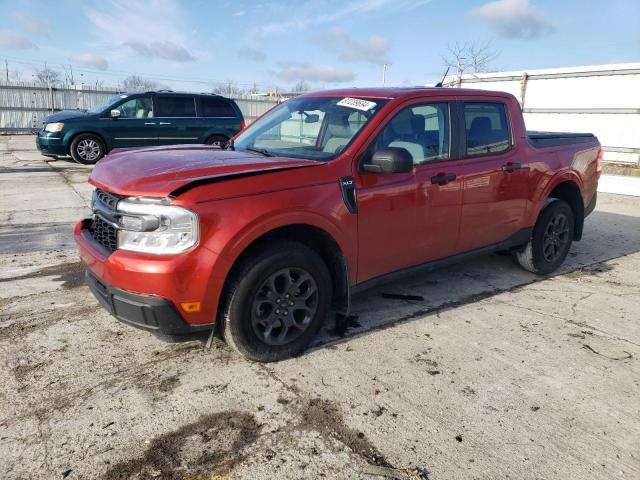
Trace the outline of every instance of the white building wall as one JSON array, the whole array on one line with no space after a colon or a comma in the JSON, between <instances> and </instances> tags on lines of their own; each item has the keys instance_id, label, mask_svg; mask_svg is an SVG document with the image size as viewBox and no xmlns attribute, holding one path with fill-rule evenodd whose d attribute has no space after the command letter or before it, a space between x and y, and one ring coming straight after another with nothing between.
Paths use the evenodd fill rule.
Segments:
<instances>
[{"instance_id":1,"label":"white building wall","mask_svg":"<svg viewBox=\"0 0 640 480\"><path fill-rule=\"evenodd\" d=\"M446 86L506 91L517 97L523 106L526 125L529 130L579 132L590 132L597 135L605 150L604 161L640 165L640 63L628 63L567 68L465 75L460 79L450 75L445 82Z\"/></svg>"}]
</instances>

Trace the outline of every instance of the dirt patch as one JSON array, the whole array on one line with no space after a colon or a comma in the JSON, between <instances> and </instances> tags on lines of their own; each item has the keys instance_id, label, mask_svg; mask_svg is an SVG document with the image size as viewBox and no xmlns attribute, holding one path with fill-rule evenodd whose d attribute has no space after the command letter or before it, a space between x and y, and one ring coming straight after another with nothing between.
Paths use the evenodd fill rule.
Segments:
<instances>
[{"instance_id":1,"label":"dirt patch","mask_svg":"<svg viewBox=\"0 0 640 480\"><path fill-rule=\"evenodd\" d=\"M125 480L134 479L143 480L160 478L164 480L208 479L227 474L246 457L245 449L257 440L259 426L251 414L234 411L229 411L201 416L197 421L155 438L140 457L118 463L109 469L102 478L106 480ZM188 472L184 466L188 465Z\"/></svg>"},{"instance_id":2,"label":"dirt patch","mask_svg":"<svg viewBox=\"0 0 640 480\"><path fill-rule=\"evenodd\" d=\"M72 263L64 263L43 268L39 270L30 273L9 278L0 278L0 283L26 279L50 276L57 276L53 281L62 281L62 288L68 289L77 288L84 285L84 265L80 262L74 262Z\"/></svg>"},{"instance_id":3,"label":"dirt patch","mask_svg":"<svg viewBox=\"0 0 640 480\"><path fill-rule=\"evenodd\" d=\"M567 273L566 276L568 278L575 279L579 279L586 276L597 275L608 272L614 269L614 267L604 262L600 262L582 267L580 269Z\"/></svg>"},{"instance_id":4,"label":"dirt patch","mask_svg":"<svg viewBox=\"0 0 640 480\"><path fill-rule=\"evenodd\" d=\"M363 433L353 429L346 425L343 420L338 407L329 401L317 398L305 400L301 406L301 427L318 431L323 437L335 439L345 445L355 453L371 464L384 467L393 468L389 463L368 438Z\"/></svg>"}]
</instances>

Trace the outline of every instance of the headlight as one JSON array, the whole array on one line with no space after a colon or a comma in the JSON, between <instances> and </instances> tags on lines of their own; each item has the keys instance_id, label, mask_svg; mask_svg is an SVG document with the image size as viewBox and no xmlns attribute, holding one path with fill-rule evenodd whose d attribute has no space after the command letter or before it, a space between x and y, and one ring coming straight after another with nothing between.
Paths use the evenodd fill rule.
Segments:
<instances>
[{"instance_id":1,"label":"headlight","mask_svg":"<svg viewBox=\"0 0 640 480\"><path fill-rule=\"evenodd\" d=\"M55 122L57 123L47 123L45 127L45 131L50 132L58 132L62 131L64 127L64 123L60 122Z\"/></svg>"},{"instance_id":2,"label":"headlight","mask_svg":"<svg viewBox=\"0 0 640 480\"><path fill-rule=\"evenodd\" d=\"M155 199L134 197L118 201L117 210L120 215L119 222L121 229L118 230L118 247L125 250L156 254L176 254L186 251L198 242L198 219L195 213L183 207L171 205L169 199Z\"/></svg>"}]
</instances>

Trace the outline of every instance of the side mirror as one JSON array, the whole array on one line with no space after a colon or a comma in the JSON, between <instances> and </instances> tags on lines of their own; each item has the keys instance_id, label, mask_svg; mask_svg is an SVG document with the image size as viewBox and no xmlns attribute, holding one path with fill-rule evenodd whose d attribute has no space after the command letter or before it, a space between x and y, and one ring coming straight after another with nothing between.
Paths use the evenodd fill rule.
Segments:
<instances>
[{"instance_id":1,"label":"side mirror","mask_svg":"<svg viewBox=\"0 0 640 480\"><path fill-rule=\"evenodd\" d=\"M317 123L319 120L319 115L317 114L307 114L304 120L305 123Z\"/></svg>"},{"instance_id":2,"label":"side mirror","mask_svg":"<svg viewBox=\"0 0 640 480\"><path fill-rule=\"evenodd\" d=\"M118 109L112 109L110 112L111 119L112 118L117 118L121 116L121 111Z\"/></svg>"},{"instance_id":3,"label":"side mirror","mask_svg":"<svg viewBox=\"0 0 640 480\"><path fill-rule=\"evenodd\" d=\"M373 173L407 173L413 171L413 159L409 151L404 148L396 147L388 147L374 152L370 162L363 165L363 171Z\"/></svg>"}]
</instances>

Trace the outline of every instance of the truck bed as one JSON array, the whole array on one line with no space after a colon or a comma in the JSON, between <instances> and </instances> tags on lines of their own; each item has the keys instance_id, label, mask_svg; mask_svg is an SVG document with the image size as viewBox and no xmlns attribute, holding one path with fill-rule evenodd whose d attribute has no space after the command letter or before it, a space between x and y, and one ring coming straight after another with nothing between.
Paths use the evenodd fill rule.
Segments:
<instances>
[{"instance_id":1,"label":"truck bed","mask_svg":"<svg viewBox=\"0 0 640 480\"><path fill-rule=\"evenodd\" d=\"M595 135L588 133L549 132L527 131L529 142L534 148L542 148L572 144L597 142Z\"/></svg>"}]
</instances>

